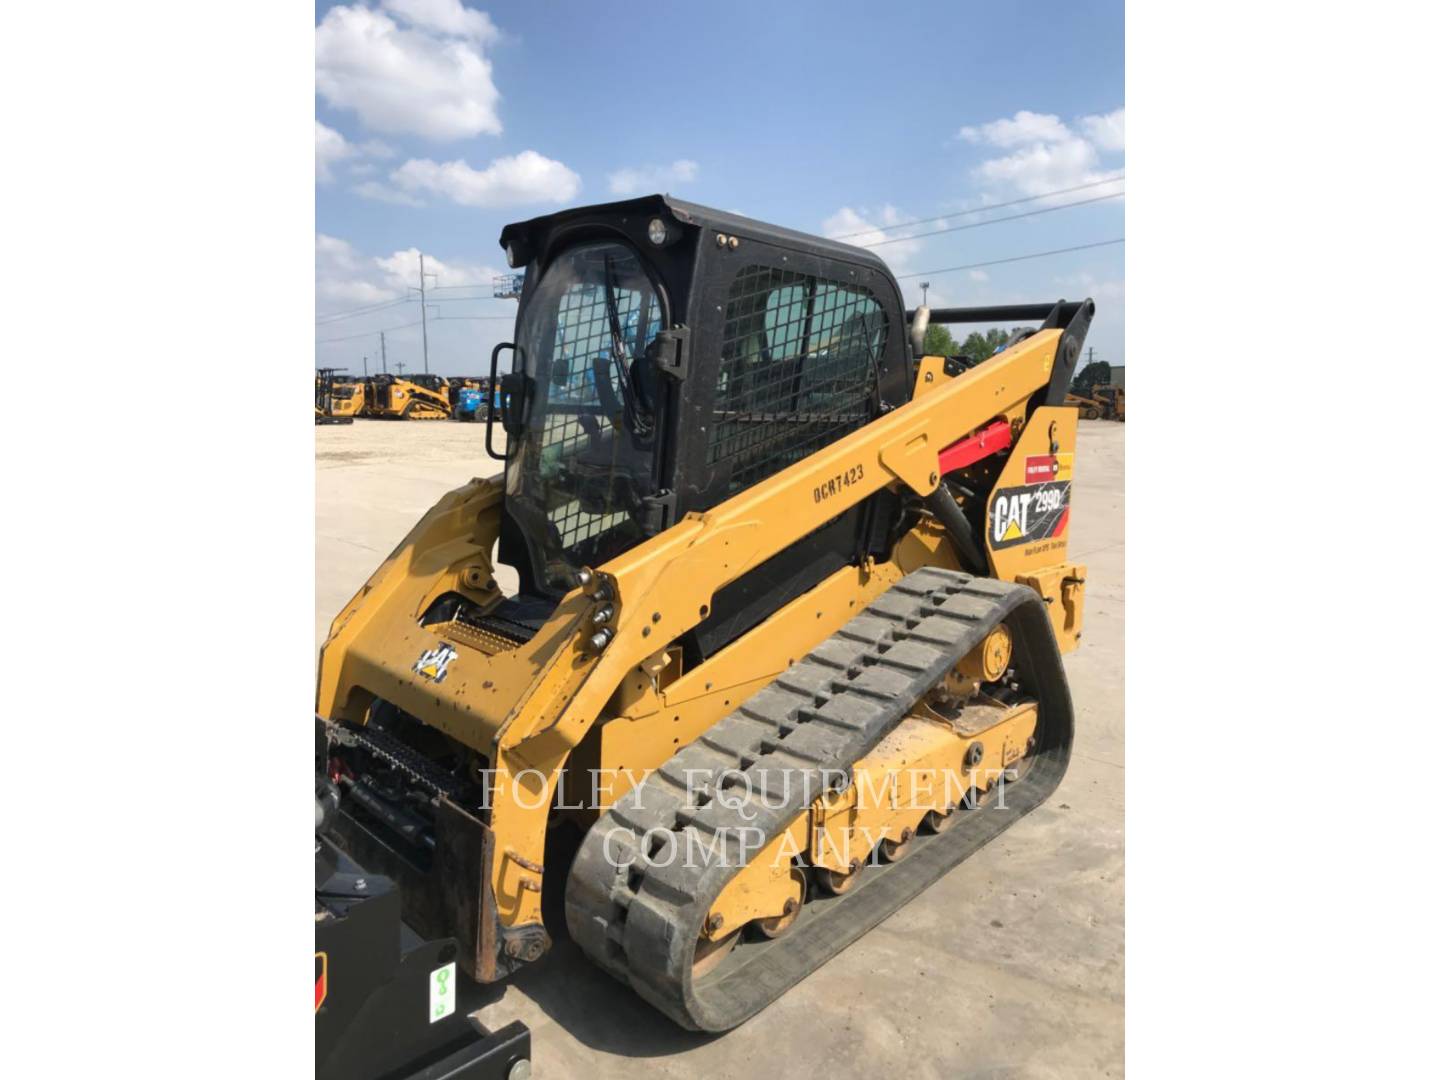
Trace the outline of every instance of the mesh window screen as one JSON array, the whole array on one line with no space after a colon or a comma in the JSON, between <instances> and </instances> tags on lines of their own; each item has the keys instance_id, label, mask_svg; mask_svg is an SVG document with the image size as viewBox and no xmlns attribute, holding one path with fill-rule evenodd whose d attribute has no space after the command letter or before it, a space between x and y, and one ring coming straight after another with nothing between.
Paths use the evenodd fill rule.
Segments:
<instances>
[{"instance_id":1,"label":"mesh window screen","mask_svg":"<svg viewBox=\"0 0 1440 1080\"><path fill-rule=\"evenodd\" d=\"M595 362L610 380L615 397L620 396L618 366L610 361L612 342L604 287L591 284L574 284L560 297L541 456L546 461L572 461L588 444L597 425L609 426L595 383ZM621 287L614 290L617 313L629 356L636 357L660 329L660 309L649 294ZM551 508L550 519L559 534L560 546L567 549L605 533L627 520L625 512L589 512L575 499ZM619 450L619 441L612 439L611 445Z\"/></svg>"},{"instance_id":2,"label":"mesh window screen","mask_svg":"<svg viewBox=\"0 0 1440 1080\"><path fill-rule=\"evenodd\" d=\"M868 290L790 271L754 265L740 270L728 294L713 421L708 444L708 463L730 466L729 495L773 474L865 424L873 416L877 366L884 349L887 328L884 312Z\"/></svg>"}]
</instances>

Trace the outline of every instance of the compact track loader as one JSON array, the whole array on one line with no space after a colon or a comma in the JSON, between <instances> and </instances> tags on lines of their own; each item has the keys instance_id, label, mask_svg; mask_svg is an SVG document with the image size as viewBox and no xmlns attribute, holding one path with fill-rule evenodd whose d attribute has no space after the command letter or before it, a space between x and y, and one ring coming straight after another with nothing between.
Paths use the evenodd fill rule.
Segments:
<instances>
[{"instance_id":1,"label":"compact track loader","mask_svg":"<svg viewBox=\"0 0 1440 1080\"><path fill-rule=\"evenodd\" d=\"M335 619L319 663L317 767L339 795L327 836L350 857L400 884L406 921L427 937L454 939L463 971L485 983L542 960L556 933L568 933L593 961L685 1028L725 1031L752 1016L1044 800L1063 778L1074 718L1061 654L1080 642L1086 571L1066 557L1078 414L1063 402L1095 308L1091 301L906 312L894 276L872 252L657 195L510 224L499 237L512 268L525 268L514 339L491 354L501 404L484 437L504 474L455 489L427 513ZM920 355L928 322L1036 324L982 363ZM497 562L515 567L520 587L507 596L494 579Z\"/></svg>"},{"instance_id":2,"label":"compact track loader","mask_svg":"<svg viewBox=\"0 0 1440 1080\"><path fill-rule=\"evenodd\" d=\"M415 420L449 419L451 413L449 386L442 377L431 375L417 375L406 378L388 374L370 377L366 389L365 415L375 418Z\"/></svg>"}]
</instances>

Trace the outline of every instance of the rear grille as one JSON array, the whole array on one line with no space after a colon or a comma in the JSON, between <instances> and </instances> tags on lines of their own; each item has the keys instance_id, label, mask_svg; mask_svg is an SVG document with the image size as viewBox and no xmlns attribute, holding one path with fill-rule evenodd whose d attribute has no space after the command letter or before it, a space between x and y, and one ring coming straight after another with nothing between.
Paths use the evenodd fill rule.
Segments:
<instances>
[{"instance_id":1,"label":"rear grille","mask_svg":"<svg viewBox=\"0 0 1440 1080\"><path fill-rule=\"evenodd\" d=\"M476 649L488 655L494 655L515 650L524 640L508 636L486 627L475 626L457 619L431 628L441 635L453 641Z\"/></svg>"}]
</instances>

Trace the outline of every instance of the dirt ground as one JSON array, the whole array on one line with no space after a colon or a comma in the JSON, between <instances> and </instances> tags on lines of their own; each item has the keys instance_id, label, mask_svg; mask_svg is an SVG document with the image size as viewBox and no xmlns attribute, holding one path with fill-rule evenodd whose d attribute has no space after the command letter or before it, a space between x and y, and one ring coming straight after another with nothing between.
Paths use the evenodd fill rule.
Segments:
<instances>
[{"instance_id":1,"label":"dirt ground","mask_svg":"<svg viewBox=\"0 0 1440 1080\"><path fill-rule=\"evenodd\" d=\"M1077 740L1069 771L1054 796L750 1022L720 1037L685 1033L585 960L568 941L561 941L542 963L494 991L479 1015L491 1027L518 1018L531 1027L538 1078L750 1077L804 1078L892 1075L898 1066L908 1078L1069 1078L1123 1076L1124 1009L1124 424L1082 420L1075 471L1070 558L1089 565L1083 646L1065 659L1077 712ZM316 429L316 649L333 617L414 523L442 495L470 478L498 471L484 449L484 427L452 422L360 422ZM512 570L501 587L516 587Z\"/></svg>"}]
</instances>

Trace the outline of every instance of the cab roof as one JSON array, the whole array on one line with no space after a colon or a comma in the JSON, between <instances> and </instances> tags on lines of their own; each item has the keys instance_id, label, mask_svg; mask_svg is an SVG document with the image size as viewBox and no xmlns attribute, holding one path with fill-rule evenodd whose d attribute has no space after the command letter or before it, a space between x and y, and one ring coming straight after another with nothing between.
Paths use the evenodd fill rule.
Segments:
<instances>
[{"instance_id":1,"label":"cab roof","mask_svg":"<svg viewBox=\"0 0 1440 1080\"><path fill-rule=\"evenodd\" d=\"M627 200L574 208L504 226L498 242L503 249L514 244L521 250L533 254L546 251L552 236L570 226L616 218L668 216L683 224L765 242L780 247L869 267L889 276L890 270L883 260L870 250L660 194Z\"/></svg>"}]
</instances>

